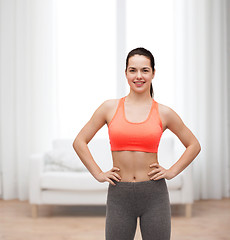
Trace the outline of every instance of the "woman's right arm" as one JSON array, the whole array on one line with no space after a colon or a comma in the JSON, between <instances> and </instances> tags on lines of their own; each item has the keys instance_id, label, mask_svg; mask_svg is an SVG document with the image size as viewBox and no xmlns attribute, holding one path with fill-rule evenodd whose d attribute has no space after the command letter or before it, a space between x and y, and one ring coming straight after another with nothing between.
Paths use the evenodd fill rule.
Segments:
<instances>
[{"instance_id":1,"label":"woman's right arm","mask_svg":"<svg viewBox=\"0 0 230 240\"><path fill-rule=\"evenodd\" d=\"M107 120L106 116L108 112L110 104L111 103L108 102L112 100L108 100L101 104L99 108L96 110L91 118L81 130L78 134L73 143L73 147L79 157L83 163L95 179L99 181L99 182L103 182L107 181L114 185L116 184L110 179L113 179L117 181L122 178L114 171L119 171L119 169L115 167L114 167L110 170L107 172L103 172L97 164L93 158L92 155L89 150L88 145L90 141L94 136L99 129L100 129L106 124Z\"/></svg>"}]
</instances>

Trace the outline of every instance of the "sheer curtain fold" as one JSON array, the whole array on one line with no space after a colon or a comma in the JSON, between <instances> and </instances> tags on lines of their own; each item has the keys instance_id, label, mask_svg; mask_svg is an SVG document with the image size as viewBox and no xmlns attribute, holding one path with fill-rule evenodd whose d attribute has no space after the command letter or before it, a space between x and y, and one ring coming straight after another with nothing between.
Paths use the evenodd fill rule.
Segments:
<instances>
[{"instance_id":1,"label":"sheer curtain fold","mask_svg":"<svg viewBox=\"0 0 230 240\"><path fill-rule=\"evenodd\" d=\"M31 1L27 0L1 0L1 26L0 30L1 36L1 55L0 64L1 68L0 79L0 109L1 113L0 132L0 149L2 180L2 195L3 199L10 199L17 198L21 200L28 199L28 184L29 156L34 153L43 152L50 148L51 141L56 134L55 99L55 83L54 79L55 75L54 32L55 28L54 23L55 10L52 0L35 0Z\"/></svg>"},{"instance_id":2,"label":"sheer curtain fold","mask_svg":"<svg viewBox=\"0 0 230 240\"><path fill-rule=\"evenodd\" d=\"M177 99L177 105L182 117L200 141L202 149L196 160L192 164L193 169L194 187L195 199L200 199L229 197L229 148L228 127L229 118L227 92L227 60L226 56L227 48L226 38L227 14L225 6L226 0L213 0L191 1L175 0L176 28L175 40L176 46L176 78L178 89L176 93Z\"/></svg>"}]
</instances>

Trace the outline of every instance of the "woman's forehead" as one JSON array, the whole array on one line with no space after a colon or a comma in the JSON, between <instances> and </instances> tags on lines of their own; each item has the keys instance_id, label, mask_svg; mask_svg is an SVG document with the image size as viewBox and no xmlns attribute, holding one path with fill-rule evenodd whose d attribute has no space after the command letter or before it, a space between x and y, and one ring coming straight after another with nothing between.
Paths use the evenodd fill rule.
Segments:
<instances>
[{"instance_id":1,"label":"woman's forehead","mask_svg":"<svg viewBox=\"0 0 230 240\"><path fill-rule=\"evenodd\" d=\"M151 67L151 63L149 58L143 55L135 55L129 58L129 62L128 63L129 67L134 66L138 66L142 65L140 66L144 67L142 66Z\"/></svg>"}]
</instances>

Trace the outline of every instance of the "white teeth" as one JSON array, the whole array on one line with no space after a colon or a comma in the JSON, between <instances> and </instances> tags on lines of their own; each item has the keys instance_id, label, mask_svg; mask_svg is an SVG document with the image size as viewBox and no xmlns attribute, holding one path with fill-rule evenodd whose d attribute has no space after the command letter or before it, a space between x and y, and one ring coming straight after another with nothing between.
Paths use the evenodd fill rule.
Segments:
<instances>
[{"instance_id":1,"label":"white teeth","mask_svg":"<svg viewBox=\"0 0 230 240\"><path fill-rule=\"evenodd\" d=\"M144 84L144 82L133 82L136 84L140 85Z\"/></svg>"}]
</instances>

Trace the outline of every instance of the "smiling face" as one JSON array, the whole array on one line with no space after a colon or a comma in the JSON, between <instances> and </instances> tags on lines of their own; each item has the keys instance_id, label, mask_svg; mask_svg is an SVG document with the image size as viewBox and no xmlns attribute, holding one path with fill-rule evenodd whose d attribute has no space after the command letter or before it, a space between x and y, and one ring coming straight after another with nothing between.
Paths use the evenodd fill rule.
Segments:
<instances>
[{"instance_id":1,"label":"smiling face","mask_svg":"<svg viewBox=\"0 0 230 240\"><path fill-rule=\"evenodd\" d=\"M126 72L126 77L130 86L131 90L132 90L138 93L150 92L150 87L153 77L154 79L155 70L154 73L151 64L150 60L148 57L141 55L135 55L131 57L130 57L128 61L128 65L125 74Z\"/></svg>"}]
</instances>

